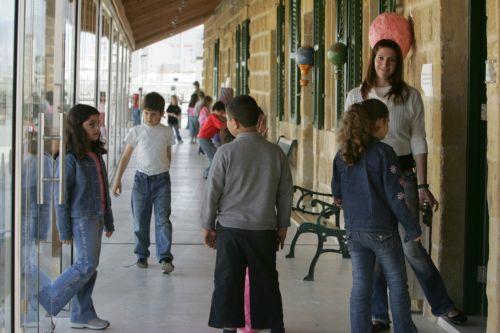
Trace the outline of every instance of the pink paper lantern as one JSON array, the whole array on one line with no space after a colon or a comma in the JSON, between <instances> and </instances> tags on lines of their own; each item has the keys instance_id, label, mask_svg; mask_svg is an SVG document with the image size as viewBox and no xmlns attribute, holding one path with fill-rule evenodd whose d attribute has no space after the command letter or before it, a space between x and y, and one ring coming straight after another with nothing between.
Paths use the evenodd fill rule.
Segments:
<instances>
[{"instance_id":1,"label":"pink paper lantern","mask_svg":"<svg viewBox=\"0 0 500 333\"><path fill-rule=\"evenodd\" d=\"M373 48L377 42L383 39L389 39L395 41L400 47L404 58L406 57L410 49L413 42L412 28L408 20L399 14L391 12L383 13L376 17L372 23L369 30L369 42L371 47Z\"/></svg>"}]
</instances>

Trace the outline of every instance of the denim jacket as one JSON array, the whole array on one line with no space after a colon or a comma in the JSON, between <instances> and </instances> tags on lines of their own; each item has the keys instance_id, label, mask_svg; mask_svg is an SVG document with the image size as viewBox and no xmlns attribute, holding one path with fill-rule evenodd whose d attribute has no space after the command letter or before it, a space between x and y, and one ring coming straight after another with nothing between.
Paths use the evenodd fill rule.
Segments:
<instances>
[{"instance_id":1,"label":"denim jacket","mask_svg":"<svg viewBox=\"0 0 500 333\"><path fill-rule=\"evenodd\" d=\"M57 223L60 239L65 240L72 238L72 228L71 221L73 218L96 217L102 217L104 220L104 227L107 232L114 231L114 225L108 186L106 168L101 155L97 154L100 160L104 181L106 196L106 200L105 211L102 211L101 202L101 197L98 171L94 162L90 157L86 156L81 160L73 152L68 152L65 158L64 191L64 200L62 205L56 204ZM58 187L56 187L56 201L59 198ZM58 168L56 173L59 174Z\"/></svg>"},{"instance_id":2,"label":"denim jacket","mask_svg":"<svg viewBox=\"0 0 500 333\"><path fill-rule=\"evenodd\" d=\"M406 204L403 186L404 182L396 154L390 146L374 138L364 155L353 165L349 165L342 159L340 150L336 155L333 164L332 193L336 199L342 199L346 229L352 231L396 231L398 220L407 232L405 241L415 239L422 233L418 222L410 212Z\"/></svg>"}]
</instances>

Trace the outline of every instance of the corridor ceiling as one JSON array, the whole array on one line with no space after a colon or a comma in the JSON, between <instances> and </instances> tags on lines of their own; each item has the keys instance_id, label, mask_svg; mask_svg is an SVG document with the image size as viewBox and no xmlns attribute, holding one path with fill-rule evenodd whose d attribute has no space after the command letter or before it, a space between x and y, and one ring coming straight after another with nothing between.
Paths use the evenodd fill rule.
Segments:
<instances>
[{"instance_id":1,"label":"corridor ceiling","mask_svg":"<svg viewBox=\"0 0 500 333\"><path fill-rule=\"evenodd\" d=\"M166 38L204 23L218 5L221 0L122 0L123 5L127 19L130 25L135 43L135 48L138 49L146 46Z\"/></svg>"}]
</instances>

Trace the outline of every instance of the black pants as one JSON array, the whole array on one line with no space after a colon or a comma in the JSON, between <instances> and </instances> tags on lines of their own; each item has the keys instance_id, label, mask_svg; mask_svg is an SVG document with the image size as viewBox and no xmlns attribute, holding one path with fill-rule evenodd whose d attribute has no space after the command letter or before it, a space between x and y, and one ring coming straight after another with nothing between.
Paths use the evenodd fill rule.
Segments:
<instances>
[{"instance_id":1,"label":"black pants","mask_svg":"<svg viewBox=\"0 0 500 333\"><path fill-rule=\"evenodd\" d=\"M214 281L214 290L209 321L209 326L217 328L237 328L245 326L244 313L244 288L246 267L249 267L250 289L251 319L252 329L273 329L273 332L281 332L283 328L283 312L281 296L279 289L278 274L276 267L276 260L277 236L276 231L251 231L225 227L217 225L217 254Z\"/></svg>"}]
</instances>

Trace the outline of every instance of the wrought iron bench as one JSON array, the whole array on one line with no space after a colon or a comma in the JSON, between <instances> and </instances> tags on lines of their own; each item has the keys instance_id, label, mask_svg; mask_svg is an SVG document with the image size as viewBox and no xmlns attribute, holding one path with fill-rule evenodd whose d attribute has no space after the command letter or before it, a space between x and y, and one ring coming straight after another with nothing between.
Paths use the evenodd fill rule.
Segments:
<instances>
[{"instance_id":1,"label":"wrought iron bench","mask_svg":"<svg viewBox=\"0 0 500 333\"><path fill-rule=\"evenodd\" d=\"M340 228L340 209L332 203L327 202L327 200L333 200L333 196L328 193L323 193L317 192L298 186L294 186L294 193L297 193L297 199L292 208L291 222L298 227L291 244L287 258L294 258L295 254L295 246L300 235L306 233L313 233L317 235L318 241L316 252L310 264L308 275L303 279L306 281L313 281L315 268L317 262L321 254L328 252L341 253L343 258L350 258L346 244L345 231ZM337 238L338 248L324 248L324 244L328 236Z\"/></svg>"}]
</instances>

